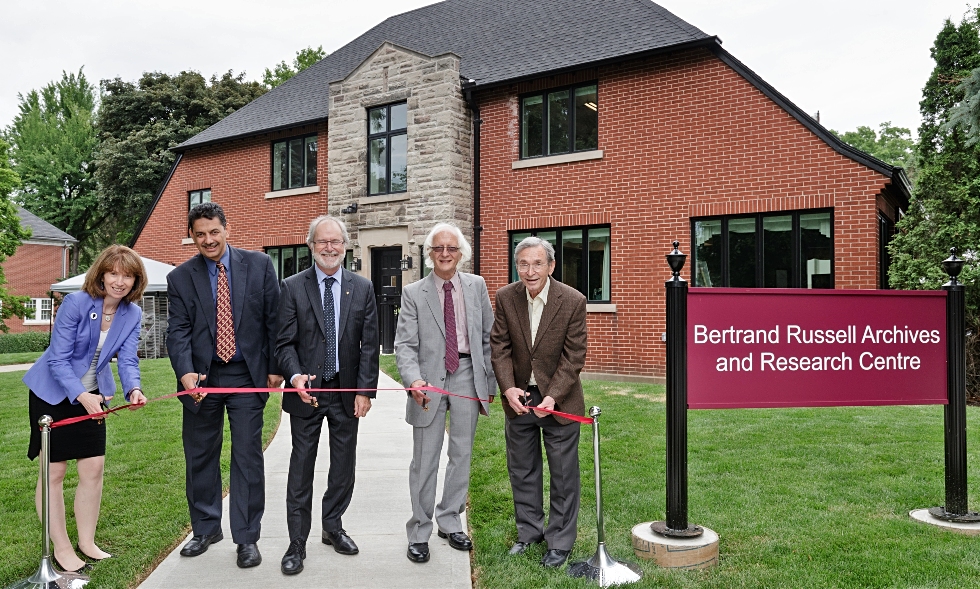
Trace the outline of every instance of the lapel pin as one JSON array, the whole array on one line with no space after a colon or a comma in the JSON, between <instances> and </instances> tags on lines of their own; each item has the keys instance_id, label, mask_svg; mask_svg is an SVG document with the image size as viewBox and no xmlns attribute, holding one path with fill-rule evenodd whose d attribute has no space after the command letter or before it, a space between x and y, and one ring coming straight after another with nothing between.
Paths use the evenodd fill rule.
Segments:
<instances>
[{"instance_id":1,"label":"lapel pin","mask_svg":"<svg viewBox=\"0 0 980 589\"><path fill-rule=\"evenodd\" d=\"M98 319L98 315L96 312L92 312L90 315L91 320L95 320Z\"/></svg>"}]
</instances>

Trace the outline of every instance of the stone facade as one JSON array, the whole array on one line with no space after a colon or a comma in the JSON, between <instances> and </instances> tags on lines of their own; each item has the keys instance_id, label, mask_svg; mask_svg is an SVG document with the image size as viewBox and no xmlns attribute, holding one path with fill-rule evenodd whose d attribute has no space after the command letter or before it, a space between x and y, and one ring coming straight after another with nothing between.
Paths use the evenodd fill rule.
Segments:
<instances>
[{"instance_id":1,"label":"stone facade","mask_svg":"<svg viewBox=\"0 0 980 589\"><path fill-rule=\"evenodd\" d=\"M413 256L413 268L403 274L403 283L409 283L421 277L420 247L428 230L438 221L454 221L471 240L473 233L472 141L472 117L462 94L458 56L451 54L430 57L386 42L346 78L330 84L330 118L328 128L328 175L329 213L346 218L351 235L355 257L362 259L362 274L371 277L371 248L402 245L402 255ZM407 192L368 197L367 181L368 108L402 102L407 102ZM343 215L340 211L353 203L358 204L357 213Z\"/></svg>"}]
</instances>

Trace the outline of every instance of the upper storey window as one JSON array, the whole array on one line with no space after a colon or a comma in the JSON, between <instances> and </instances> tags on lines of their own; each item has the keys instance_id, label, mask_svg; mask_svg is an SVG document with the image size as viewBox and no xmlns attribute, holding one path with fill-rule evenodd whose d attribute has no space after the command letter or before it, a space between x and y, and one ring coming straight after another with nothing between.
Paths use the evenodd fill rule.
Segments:
<instances>
[{"instance_id":1,"label":"upper storey window","mask_svg":"<svg viewBox=\"0 0 980 589\"><path fill-rule=\"evenodd\" d=\"M521 158L527 158L598 149L598 108L597 85L592 83L524 96L521 100Z\"/></svg>"},{"instance_id":2,"label":"upper storey window","mask_svg":"<svg viewBox=\"0 0 980 589\"><path fill-rule=\"evenodd\" d=\"M317 185L317 135L309 136L291 138L273 143L272 154L272 190L283 190Z\"/></svg>"},{"instance_id":3,"label":"upper storey window","mask_svg":"<svg viewBox=\"0 0 980 589\"><path fill-rule=\"evenodd\" d=\"M403 192L407 192L407 104L405 102L369 109L368 114L368 183L369 195L376 195Z\"/></svg>"}]
</instances>

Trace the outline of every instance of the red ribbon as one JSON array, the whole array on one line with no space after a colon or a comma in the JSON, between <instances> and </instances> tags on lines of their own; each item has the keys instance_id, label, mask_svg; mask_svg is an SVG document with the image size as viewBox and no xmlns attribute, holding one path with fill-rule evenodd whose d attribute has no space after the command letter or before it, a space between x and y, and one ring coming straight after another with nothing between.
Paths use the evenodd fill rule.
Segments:
<instances>
[{"instance_id":1,"label":"red ribbon","mask_svg":"<svg viewBox=\"0 0 980 589\"><path fill-rule=\"evenodd\" d=\"M229 394L267 392L358 392L381 391L409 391L436 392L441 394L468 400L480 401L482 399L456 394L437 387L425 386L413 388L336 388L332 389L318 388L213 388L196 388L182 391L147 400L147 403L159 401L180 396L200 393L215 394ZM51 424L52 429L80 422L89 419L97 419L126 408L138 408L143 405L125 404L101 412L64 419ZM590 424L594 421L591 418L545 408L529 407L529 409L546 413L578 422Z\"/></svg>"}]
</instances>

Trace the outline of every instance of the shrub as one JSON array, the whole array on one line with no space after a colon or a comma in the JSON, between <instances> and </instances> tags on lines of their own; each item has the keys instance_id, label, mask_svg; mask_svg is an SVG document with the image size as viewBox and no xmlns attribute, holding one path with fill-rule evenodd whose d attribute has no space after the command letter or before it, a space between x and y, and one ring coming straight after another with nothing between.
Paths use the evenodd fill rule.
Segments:
<instances>
[{"instance_id":1,"label":"shrub","mask_svg":"<svg viewBox=\"0 0 980 589\"><path fill-rule=\"evenodd\" d=\"M50 337L48 332L27 332L16 334L0 334L0 353L43 352L49 344Z\"/></svg>"}]
</instances>

